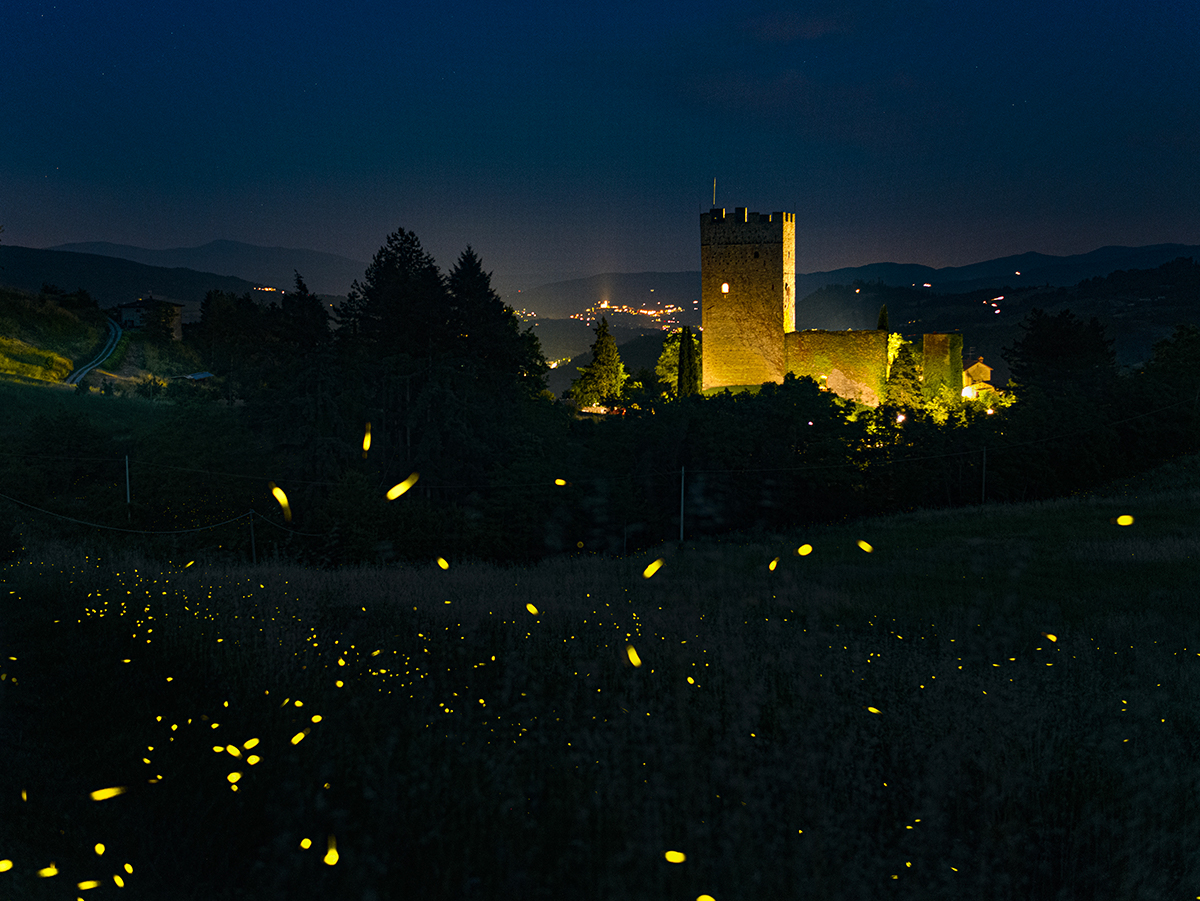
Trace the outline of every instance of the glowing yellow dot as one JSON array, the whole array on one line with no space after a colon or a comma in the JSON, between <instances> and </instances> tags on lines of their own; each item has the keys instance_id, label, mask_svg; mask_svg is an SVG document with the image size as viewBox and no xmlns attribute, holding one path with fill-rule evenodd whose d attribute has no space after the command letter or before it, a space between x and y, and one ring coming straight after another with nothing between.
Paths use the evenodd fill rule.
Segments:
<instances>
[{"instance_id":1,"label":"glowing yellow dot","mask_svg":"<svg viewBox=\"0 0 1200 901\"><path fill-rule=\"evenodd\" d=\"M526 603L526 609L533 615L538 615L538 610L533 603Z\"/></svg>"},{"instance_id":2,"label":"glowing yellow dot","mask_svg":"<svg viewBox=\"0 0 1200 901\"><path fill-rule=\"evenodd\" d=\"M363 455L366 456L366 454L369 450L371 443L371 426L370 422L366 422L365 433L362 444Z\"/></svg>"},{"instance_id":3,"label":"glowing yellow dot","mask_svg":"<svg viewBox=\"0 0 1200 901\"><path fill-rule=\"evenodd\" d=\"M94 851L98 856L102 856L105 852L105 845L102 843L97 843L94 847Z\"/></svg>"},{"instance_id":4,"label":"glowing yellow dot","mask_svg":"<svg viewBox=\"0 0 1200 901\"><path fill-rule=\"evenodd\" d=\"M346 666L344 658L339 657L338 661L338 665L341 666Z\"/></svg>"},{"instance_id":5,"label":"glowing yellow dot","mask_svg":"<svg viewBox=\"0 0 1200 901\"><path fill-rule=\"evenodd\" d=\"M252 766L257 764L261 759L258 755L250 755L247 759L247 763Z\"/></svg>"},{"instance_id":6,"label":"glowing yellow dot","mask_svg":"<svg viewBox=\"0 0 1200 901\"><path fill-rule=\"evenodd\" d=\"M303 702L301 700L297 700L293 702L294 706L298 708L303 706Z\"/></svg>"},{"instance_id":7,"label":"glowing yellow dot","mask_svg":"<svg viewBox=\"0 0 1200 901\"><path fill-rule=\"evenodd\" d=\"M872 706L868 706L868 711L874 714L880 714L881 712L880 710Z\"/></svg>"},{"instance_id":8,"label":"glowing yellow dot","mask_svg":"<svg viewBox=\"0 0 1200 901\"><path fill-rule=\"evenodd\" d=\"M873 552L873 548L867 541L862 540L857 541L857 546L865 552L869 553Z\"/></svg>"},{"instance_id":9,"label":"glowing yellow dot","mask_svg":"<svg viewBox=\"0 0 1200 901\"><path fill-rule=\"evenodd\" d=\"M125 862L124 867L127 874L133 874L133 868L131 864Z\"/></svg>"},{"instance_id":10,"label":"glowing yellow dot","mask_svg":"<svg viewBox=\"0 0 1200 901\"><path fill-rule=\"evenodd\" d=\"M95 801L105 800L122 794L127 791L127 787L112 787L94 791L90 793L91 799Z\"/></svg>"},{"instance_id":11,"label":"glowing yellow dot","mask_svg":"<svg viewBox=\"0 0 1200 901\"><path fill-rule=\"evenodd\" d=\"M232 745L228 745L225 749L229 754L237 758L241 758L241 752L236 746Z\"/></svg>"},{"instance_id":12,"label":"glowing yellow dot","mask_svg":"<svg viewBox=\"0 0 1200 901\"><path fill-rule=\"evenodd\" d=\"M565 480L560 478L556 478L553 483L557 486L564 486L567 484Z\"/></svg>"},{"instance_id":13,"label":"glowing yellow dot","mask_svg":"<svg viewBox=\"0 0 1200 901\"><path fill-rule=\"evenodd\" d=\"M13 863L11 859L4 859L0 861L0 872L5 872L12 869Z\"/></svg>"},{"instance_id":14,"label":"glowing yellow dot","mask_svg":"<svg viewBox=\"0 0 1200 901\"><path fill-rule=\"evenodd\" d=\"M627 644L626 651L628 658L634 667L640 667L642 663L641 659L632 644Z\"/></svg>"},{"instance_id":15,"label":"glowing yellow dot","mask_svg":"<svg viewBox=\"0 0 1200 901\"><path fill-rule=\"evenodd\" d=\"M242 773L236 771L228 774L227 777L227 781L231 783L235 783L239 781L242 775Z\"/></svg>"},{"instance_id":16,"label":"glowing yellow dot","mask_svg":"<svg viewBox=\"0 0 1200 901\"><path fill-rule=\"evenodd\" d=\"M310 730L306 729L302 731L297 733L291 738L290 743L294 745L298 744L308 734Z\"/></svg>"},{"instance_id":17,"label":"glowing yellow dot","mask_svg":"<svg viewBox=\"0 0 1200 901\"><path fill-rule=\"evenodd\" d=\"M314 724L322 721L322 715L312 715L311 720Z\"/></svg>"},{"instance_id":18,"label":"glowing yellow dot","mask_svg":"<svg viewBox=\"0 0 1200 901\"><path fill-rule=\"evenodd\" d=\"M443 557L437 557L437 563L440 568L444 570L448 570L450 564Z\"/></svg>"},{"instance_id":19,"label":"glowing yellow dot","mask_svg":"<svg viewBox=\"0 0 1200 901\"><path fill-rule=\"evenodd\" d=\"M1041 633L1046 637L1052 642L1057 642L1057 636L1053 634L1047 633Z\"/></svg>"},{"instance_id":20,"label":"glowing yellow dot","mask_svg":"<svg viewBox=\"0 0 1200 901\"><path fill-rule=\"evenodd\" d=\"M798 548L798 554L801 556L806 556L812 553L813 549L810 544L804 544Z\"/></svg>"},{"instance_id":21,"label":"glowing yellow dot","mask_svg":"<svg viewBox=\"0 0 1200 901\"><path fill-rule=\"evenodd\" d=\"M408 478L394 486L387 492L386 496L389 501L398 498L406 492L416 483L419 478L419 473L413 472Z\"/></svg>"},{"instance_id":22,"label":"glowing yellow dot","mask_svg":"<svg viewBox=\"0 0 1200 901\"><path fill-rule=\"evenodd\" d=\"M1118 516L1116 521L1119 526L1128 526L1134 523L1134 517L1128 514L1124 515Z\"/></svg>"},{"instance_id":23,"label":"glowing yellow dot","mask_svg":"<svg viewBox=\"0 0 1200 901\"><path fill-rule=\"evenodd\" d=\"M336 847L335 839L332 835L328 837L327 852L322 860L326 865L333 866L338 862L339 856Z\"/></svg>"},{"instance_id":24,"label":"glowing yellow dot","mask_svg":"<svg viewBox=\"0 0 1200 901\"><path fill-rule=\"evenodd\" d=\"M101 883L97 880L89 880L77 883L77 888L81 890L87 890L99 887Z\"/></svg>"},{"instance_id":25,"label":"glowing yellow dot","mask_svg":"<svg viewBox=\"0 0 1200 901\"><path fill-rule=\"evenodd\" d=\"M687 682L690 684L695 684L694 679L694 678L689 676L688 678L687 676Z\"/></svg>"},{"instance_id":26,"label":"glowing yellow dot","mask_svg":"<svg viewBox=\"0 0 1200 901\"><path fill-rule=\"evenodd\" d=\"M124 887L124 880L120 875L114 874L113 878L115 884L119 887Z\"/></svg>"},{"instance_id":27,"label":"glowing yellow dot","mask_svg":"<svg viewBox=\"0 0 1200 901\"><path fill-rule=\"evenodd\" d=\"M185 566L184 568L187 568L194 564L194 559L193 561L189 561Z\"/></svg>"},{"instance_id":28,"label":"glowing yellow dot","mask_svg":"<svg viewBox=\"0 0 1200 901\"><path fill-rule=\"evenodd\" d=\"M42 878L48 878L57 875L59 871L53 861L49 866L38 870L37 875Z\"/></svg>"},{"instance_id":29,"label":"glowing yellow dot","mask_svg":"<svg viewBox=\"0 0 1200 901\"><path fill-rule=\"evenodd\" d=\"M662 566L664 561L661 557L648 565L643 572L643 577L647 579L651 578Z\"/></svg>"},{"instance_id":30,"label":"glowing yellow dot","mask_svg":"<svg viewBox=\"0 0 1200 901\"><path fill-rule=\"evenodd\" d=\"M666 851L664 856L667 861L671 863L681 863L685 861L686 855L682 852L672 850L670 851Z\"/></svg>"},{"instance_id":31,"label":"glowing yellow dot","mask_svg":"<svg viewBox=\"0 0 1200 901\"><path fill-rule=\"evenodd\" d=\"M714 897L707 894L703 894L697 897L696 901L715 901Z\"/></svg>"},{"instance_id":32,"label":"glowing yellow dot","mask_svg":"<svg viewBox=\"0 0 1200 901\"><path fill-rule=\"evenodd\" d=\"M246 750L252 749L259 744L259 738L253 738L246 741L243 745Z\"/></svg>"},{"instance_id":33,"label":"glowing yellow dot","mask_svg":"<svg viewBox=\"0 0 1200 901\"><path fill-rule=\"evenodd\" d=\"M342 680L337 680L335 683L336 687L341 688L345 685L344 684Z\"/></svg>"}]
</instances>

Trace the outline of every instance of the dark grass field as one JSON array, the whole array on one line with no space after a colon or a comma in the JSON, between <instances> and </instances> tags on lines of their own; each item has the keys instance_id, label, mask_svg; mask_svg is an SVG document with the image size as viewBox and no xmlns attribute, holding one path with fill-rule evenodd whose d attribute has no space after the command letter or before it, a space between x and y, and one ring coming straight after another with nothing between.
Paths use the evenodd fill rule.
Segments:
<instances>
[{"instance_id":1,"label":"dark grass field","mask_svg":"<svg viewBox=\"0 0 1200 901\"><path fill-rule=\"evenodd\" d=\"M923 513L795 533L673 546L634 560L579 555L518 569L479 564L321 571L281 566L209 568L44 546L0 571L0 731L6 751L0 786L0 896L16 898L578 898L633 899L901 898L1170 899L1200 896L1200 632L1196 596L1199 495L1183 467L1110 496L1037 505ZM124 793L94 801L89 793L113 786Z\"/></svg>"}]
</instances>

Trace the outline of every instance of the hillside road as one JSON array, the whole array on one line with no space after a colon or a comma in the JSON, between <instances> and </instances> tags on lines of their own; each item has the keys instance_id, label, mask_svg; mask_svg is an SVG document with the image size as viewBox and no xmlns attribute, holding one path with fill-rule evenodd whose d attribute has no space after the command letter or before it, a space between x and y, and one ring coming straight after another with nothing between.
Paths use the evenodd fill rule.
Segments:
<instances>
[{"instance_id":1,"label":"hillside road","mask_svg":"<svg viewBox=\"0 0 1200 901\"><path fill-rule=\"evenodd\" d=\"M122 330L116 321L110 318L108 322L108 336L103 348L100 352L92 361L70 373L65 380L65 384L76 384L92 370L102 363L114 350L122 334Z\"/></svg>"}]
</instances>

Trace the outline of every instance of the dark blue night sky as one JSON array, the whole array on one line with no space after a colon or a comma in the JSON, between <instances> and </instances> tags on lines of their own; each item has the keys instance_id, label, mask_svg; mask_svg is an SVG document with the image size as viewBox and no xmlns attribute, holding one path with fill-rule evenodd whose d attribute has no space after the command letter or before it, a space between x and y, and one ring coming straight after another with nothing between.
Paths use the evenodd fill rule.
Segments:
<instances>
[{"instance_id":1,"label":"dark blue night sky","mask_svg":"<svg viewBox=\"0 0 1200 901\"><path fill-rule=\"evenodd\" d=\"M201 2L185 4L8 0L0 17L0 218L6 243L38 247L93 239L153 247L192 246L223 237L265 245L311 247L366 260L397 226L412 229L445 268L470 242L504 291L597 272L698 269L698 211L708 207L716 176L718 206L797 211L798 269L806 272L887 260L949 266L1029 250L1060 254L1084 252L1105 244L1200 243L1200 8L1193 2L1025 2L604 3L589 7L563 3Z\"/></svg>"}]
</instances>

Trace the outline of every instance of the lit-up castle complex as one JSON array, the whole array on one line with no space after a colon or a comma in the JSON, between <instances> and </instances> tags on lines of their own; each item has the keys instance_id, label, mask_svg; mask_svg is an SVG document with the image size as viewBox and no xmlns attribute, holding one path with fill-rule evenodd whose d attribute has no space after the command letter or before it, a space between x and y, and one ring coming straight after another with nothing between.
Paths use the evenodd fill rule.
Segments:
<instances>
[{"instance_id":1,"label":"lit-up castle complex","mask_svg":"<svg viewBox=\"0 0 1200 901\"><path fill-rule=\"evenodd\" d=\"M760 385L765 382L782 382L785 373L810 377L840 396L874 406L882 399L887 377L888 335L882 330L796 331L795 213L758 214L739 207L729 217L721 207L701 215L702 324L703 328L702 381L703 389ZM925 334L923 339L925 392L934 392L941 383L957 391L963 383L961 334Z\"/></svg>"}]
</instances>

